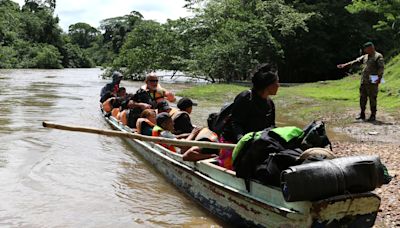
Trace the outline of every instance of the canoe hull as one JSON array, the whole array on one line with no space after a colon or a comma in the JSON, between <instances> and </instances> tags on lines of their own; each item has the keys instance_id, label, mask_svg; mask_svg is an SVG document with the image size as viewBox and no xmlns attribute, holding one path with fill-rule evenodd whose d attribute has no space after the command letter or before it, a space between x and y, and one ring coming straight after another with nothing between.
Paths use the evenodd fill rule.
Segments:
<instances>
[{"instance_id":1,"label":"canoe hull","mask_svg":"<svg viewBox=\"0 0 400 228\"><path fill-rule=\"evenodd\" d=\"M291 212L276 209L271 206L265 205L250 199L240 194L225 188L210 180L202 174L190 169L183 167L178 163L168 159L163 158L150 150L147 144L136 140L129 140L129 144L169 180L183 192L184 192L194 199L214 215L216 215L223 220L241 227L264 227L281 226L296 225L295 227L304 225L300 215L298 221L293 220L289 222L287 216ZM261 224L259 221L261 216L265 221Z\"/></svg>"},{"instance_id":2,"label":"canoe hull","mask_svg":"<svg viewBox=\"0 0 400 228\"><path fill-rule=\"evenodd\" d=\"M285 202L279 189L265 186L252 182L251 186L252 192L247 192L243 180L234 176L231 172L205 161L195 162L182 162L180 155L175 154L156 144L128 138L128 143L172 183L199 203L213 214L230 224L239 227L333 227L332 224L342 224L346 225L359 224L353 227L371 227L374 223L380 203L380 198L374 194L370 193L360 194L350 197L345 196L314 202L303 201L299 202ZM123 131L130 131L111 117L105 119L113 128ZM361 209L366 207L370 209L362 211Z\"/></svg>"}]
</instances>

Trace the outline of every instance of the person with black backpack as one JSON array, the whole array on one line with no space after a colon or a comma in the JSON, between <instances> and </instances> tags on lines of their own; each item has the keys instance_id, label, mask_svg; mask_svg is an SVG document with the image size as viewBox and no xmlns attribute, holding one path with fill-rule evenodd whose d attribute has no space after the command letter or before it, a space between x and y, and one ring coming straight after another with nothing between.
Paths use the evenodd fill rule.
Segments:
<instances>
[{"instance_id":1,"label":"person with black backpack","mask_svg":"<svg viewBox=\"0 0 400 228\"><path fill-rule=\"evenodd\" d=\"M279 79L277 74L269 64L263 64L256 69L252 77L252 89L244 91L237 95L234 101L231 118L232 122L233 139L236 143L244 135L249 132L259 131L267 128L275 126L275 106L270 97L277 94L279 86Z\"/></svg>"},{"instance_id":2,"label":"person with black backpack","mask_svg":"<svg viewBox=\"0 0 400 228\"><path fill-rule=\"evenodd\" d=\"M237 143L244 135L250 132L256 132L271 127L275 127L275 106L270 96L276 95L279 87L279 79L277 73L270 64L260 64L252 73L252 89L244 91L237 95L231 107L231 114L229 118L229 122L224 128L223 132L222 132L220 141L223 142ZM220 151L219 164L226 168L232 169L231 150L224 150Z\"/></svg>"}]
</instances>

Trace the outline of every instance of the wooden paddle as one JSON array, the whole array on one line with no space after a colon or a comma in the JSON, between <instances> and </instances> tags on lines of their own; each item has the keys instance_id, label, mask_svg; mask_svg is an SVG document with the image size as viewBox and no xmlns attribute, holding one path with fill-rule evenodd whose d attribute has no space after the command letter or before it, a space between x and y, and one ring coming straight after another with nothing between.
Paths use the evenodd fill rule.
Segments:
<instances>
[{"instance_id":1,"label":"wooden paddle","mask_svg":"<svg viewBox=\"0 0 400 228\"><path fill-rule=\"evenodd\" d=\"M84 127L58 124L45 121L42 123L43 127L58 129L62 130L82 132L97 134L109 136L125 137L139 140L143 141L147 141L166 144L171 145L187 147L196 146L203 148L220 149L233 149L237 144L222 143L218 143L201 141L185 140L171 139L160 137L147 136L136 133L123 132L114 130L105 130L101 129Z\"/></svg>"}]
</instances>

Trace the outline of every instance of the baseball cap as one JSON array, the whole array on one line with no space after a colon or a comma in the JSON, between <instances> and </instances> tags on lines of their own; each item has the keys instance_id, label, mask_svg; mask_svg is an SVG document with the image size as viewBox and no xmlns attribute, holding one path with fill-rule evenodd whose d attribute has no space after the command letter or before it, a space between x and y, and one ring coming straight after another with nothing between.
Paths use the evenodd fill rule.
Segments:
<instances>
[{"instance_id":1,"label":"baseball cap","mask_svg":"<svg viewBox=\"0 0 400 228\"><path fill-rule=\"evenodd\" d=\"M178 101L177 106L180 110L182 110L193 106L197 106L197 103L195 103L189 98L183 97L185 98L182 98Z\"/></svg>"},{"instance_id":2,"label":"baseball cap","mask_svg":"<svg viewBox=\"0 0 400 228\"><path fill-rule=\"evenodd\" d=\"M158 115L157 113L156 122L158 126L160 126L169 119L171 118L169 114L167 113L159 113Z\"/></svg>"},{"instance_id":3,"label":"baseball cap","mask_svg":"<svg viewBox=\"0 0 400 228\"><path fill-rule=\"evenodd\" d=\"M171 109L167 101L164 100L157 104L157 108L159 111L159 112L163 111L167 111Z\"/></svg>"}]
</instances>

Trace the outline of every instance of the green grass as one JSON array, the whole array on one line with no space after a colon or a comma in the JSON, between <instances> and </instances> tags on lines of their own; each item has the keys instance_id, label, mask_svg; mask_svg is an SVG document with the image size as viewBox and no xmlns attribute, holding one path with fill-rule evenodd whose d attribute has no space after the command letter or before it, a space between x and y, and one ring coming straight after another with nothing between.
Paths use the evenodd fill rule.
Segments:
<instances>
[{"instance_id":1,"label":"green grass","mask_svg":"<svg viewBox=\"0 0 400 228\"><path fill-rule=\"evenodd\" d=\"M228 102L232 100L237 94L249 88L247 87L238 85L230 84L210 84L206 85L198 86L183 90L176 94L183 97L189 97L198 100L208 101L212 101L218 103Z\"/></svg>"},{"instance_id":2,"label":"green grass","mask_svg":"<svg viewBox=\"0 0 400 228\"><path fill-rule=\"evenodd\" d=\"M276 104L278 111L282 111L285 116L310 119L320 117L327 113L339 115L353 109L354 113L359 111L359 96L360 74L356 74L340 80L310 83L289 87L280 87L278 95L273 98ZM378 105L379 112L382 111L398 118L400 111L400 55L391 60L386 66L384 78L386 82L379 86ZM178 92L178 95L190 97L199 100L204 100L217 103L233 101L233 98L240 92L248 88L248 87L230 84L213 84L195 87Z\"/></svg>"}]
</instances>

